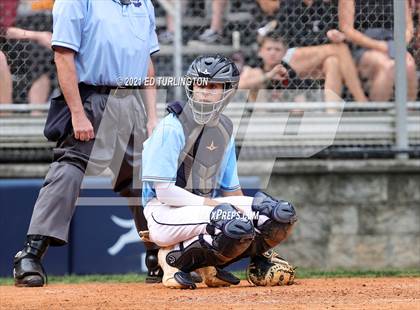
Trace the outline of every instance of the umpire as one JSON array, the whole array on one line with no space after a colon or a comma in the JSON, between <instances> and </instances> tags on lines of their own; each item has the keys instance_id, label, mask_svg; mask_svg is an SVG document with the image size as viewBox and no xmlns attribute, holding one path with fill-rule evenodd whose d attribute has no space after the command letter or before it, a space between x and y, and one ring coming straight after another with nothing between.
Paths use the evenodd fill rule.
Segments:
<instances>
[{"instance_id":1,"label":"umpire","mask_svg":"<svg viewBox=\"0 0 420 310\"><path fill-rule=\"evenodd\" d=\"M62 95L52 100L44 132L47 138L57 142L57 146L54 150L54 159L35 204L24 248L15 255L14 262L14 277L16 286L43 286L46 282L46 274L41 264L41 260L49 246L60 246L67 243L70 223L85 172L92 166L97 173L110 167L114 174L114 190L126 197L136 197L135 201L139 201L140 191L133 182L133 171L139 171L142 143L152 131L157 122L155 102L156 93L154 87L147 87L143 105L138 90L146 77L154 76L154 68L150 56L159 50L155 28L154 8L150 0L56 0L53 9L53 31L52 44L59 82ZM147 229L140 203L134 203L130 205L138 231ZM159 267L148 260L149 275L154 275L156 280ZM105 131L98 127L106 117L105 135L97 134ZM120 136L121 132L127 136L127 128L131 129L125 142ZM148 257L153 253L149 244ZM120 158L119 164L114 164L115 158Z\"/></svg>"}]
</instances>

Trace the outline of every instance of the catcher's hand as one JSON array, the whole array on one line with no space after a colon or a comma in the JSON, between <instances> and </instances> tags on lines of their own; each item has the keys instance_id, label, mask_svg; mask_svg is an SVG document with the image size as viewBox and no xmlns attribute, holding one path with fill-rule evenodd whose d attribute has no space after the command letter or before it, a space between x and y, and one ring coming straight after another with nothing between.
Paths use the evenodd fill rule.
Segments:
<instances>
[{"instance_id":1,"label":"catcher's hand","mask_svg":"<svg viewBox=\"0 0 420 310\"><path fill-rule=\"evenodd\" d=\"M296 270L295 272L296 267L294 267L272 250L270 250L260 255L262 256L257 256L251 259L251 262L247 269L247 279L249 283L258 286L268 286L285 285L289 285L293 284L295 276Z\"/></svg>"},{"instance_id":2,"label":"catcher's hand","mask_svg":"<svg viewBox=\"0 0 420 310\"><path fill-rule=\"evenodd\" d=\"M139 235L142 241L145 242L153 242L150 240L149 231L147 230L145 231L139 231Z\"/></svg>"}]
</instances>

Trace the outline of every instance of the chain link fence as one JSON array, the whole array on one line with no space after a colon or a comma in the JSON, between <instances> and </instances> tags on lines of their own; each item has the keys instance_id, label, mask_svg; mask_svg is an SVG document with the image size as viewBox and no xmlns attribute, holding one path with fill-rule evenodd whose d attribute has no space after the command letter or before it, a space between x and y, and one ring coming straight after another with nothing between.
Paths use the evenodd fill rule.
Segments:
<instances>
[{"instance_id":1,"label":"chain link fence","mask_svg":"<svg viewBox=\"0 0 420 310\"><path fill-rule=\"evenodd\" d=\"M340 25L338 0L282 0L276 1L260 0L153 0L161 51L153 57L158 76L174 76L176 72L185 72L193 59L198 55L212 53L221 53L232 57L246 78L247 70L250 82L262 72L272 76L263 86L269 95L247 93L236 100L259 101L269 107L257 113L261 126L258 130L264 131L264 114L279 115L301 111L313 116L306 124L314 133L301 141L307 142L322 137L322 122L329 122L335 110L319 104L325 101L345 101L332 147L325 148L317 156L367 156L372 153L374 157L393 156L397 153L409 153L413 156L419 156L420 134L420 110L417 102L408 102L407 117L408 146L403 149L396 147L397 133L394 84L375 88L375 81L366 70L367 65L360 62L367 52L350 41L348 32L343 42L339 30L347 30ZM13 82L12 104L47 101L58 89L52 51L42 44L41 39L19 40L8 38L3 31L0 35L0 49L6 60ZM393 39L395 6L393 0L355 0L354 28L386 43L388 55L393 58L397 52ZM0 25L47 33L52 30L52 0L5 0L0 3ZM32 128L25 147L35 148L34 132L42 138L42 125L45 118L45 110L33 108L23 109L10 114L11 108L0 104L0 109L7 110L0 116L4 121L0 130L0 147L7 158L25 155L14 151L13 137L8 136L12 131L26 133L21 122L31 124ZM420 64L419 1L407 0L410 5L409 21L413 21L413 35L408 46L416 75ZM256 158L291 155L282 151L294 146L286 141L297 140L290 136L283 139L267 139L267 145L248 149L247 157ZM269 61L277 58L287 70L286 77L277 78ZM419 100L418 87L411 82L418 79L409 75L409 101ZM184 99L182 90L177 92L175 88L163 88L167 100ZM238 122L241 127L249 123L240 121L260 103L247 102ZM241 144L246 138L247 130L243 128L238 131L238 140ZM181 31L180 49L175 49L175 31ZM295 117L290 126L303 126L305 119ZM174 10L175 1L181 2L179 11ZM388 72L384 80L388 83L393 73ZM180 63L173 62L176 55L182 59ZM334 96L329 96L326 88L333 90ZM47 157L30 155L26 159ZM40 138L41 144L45 148L45 141ZM160 102L160 108L164 109L164 102ZM268 131L269 136L277 133Z\"/></svg>"},{"instance_id":2,"label":"chain link fence","mask_svg":"<svg viewBox=\"0 0 420 310\"><path fill-rule=\"evenodd\" d=\"M53 61L53 54L50 48L40 42L37 38L25 39L17 39L14 33L8 35L6 29L9 27L26 30L28 34L33 32L39 34L44 34L52 32L52 1L19 1L5 0L0 3L0 25L1 29L0 42L0 50L6 58L11 75L13 85L12 100L13 103L26 103L31 101L37 103L46 102L51 94L57 87L55 68ZM32 93L29 92L33 86Z\"/></svg>"}]
</instances>

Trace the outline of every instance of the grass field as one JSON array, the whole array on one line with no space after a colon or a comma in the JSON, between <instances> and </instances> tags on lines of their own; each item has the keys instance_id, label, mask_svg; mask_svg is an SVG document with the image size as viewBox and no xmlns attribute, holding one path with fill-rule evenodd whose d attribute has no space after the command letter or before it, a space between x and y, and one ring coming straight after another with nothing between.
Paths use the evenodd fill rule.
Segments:
<instances>
[{"instance_id":1,"label":"grass field","mask_svg":"<svg viewBox=\"0 0 420 310\"><path fill-rule=\"evenodd\" d=\"M297 279L320 278L341 278L364 277L420 277L420 269L409 269L399 270L395 269L381 270L347 270L341 269L329 271L324 270L308 269L301 268L297 270ZM123 274L119 275L77 275L55 276L48 277L48 283L61 283L65 284L78 283L93 283L97 282L102 283L132 283L143 282L145 278L145 274ZM11 277L7 278L0 278L0 285L13 285L13 280ZM236 276L240 277L242 280L246 278L245 272L234 272Z\"/></svg>"}]
</instances>

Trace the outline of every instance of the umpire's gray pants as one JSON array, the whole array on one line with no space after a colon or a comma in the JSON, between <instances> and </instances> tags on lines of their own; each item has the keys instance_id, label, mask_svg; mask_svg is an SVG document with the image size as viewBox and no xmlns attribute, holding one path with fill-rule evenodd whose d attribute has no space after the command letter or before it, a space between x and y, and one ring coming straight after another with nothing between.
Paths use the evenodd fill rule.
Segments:
<instances>
[{"instance_id":1,"label":"umpire's gray pants","mask_svg":"<svg viewBox=\"0 0 420 310\"><path fill-rule=\"evenodd\" d=\"M133 179L139 182L142 144L146 137L146 119L143 107L137 95L133 95L134 90L120 90L113 96L94 93L84 101L84 109L95 130L95 139L88 142L84 142L74 139L73 133L69 134L63 141L59 142L54 150L54 161L51 165L35 205L27 235L42 235L52 237L51 245L61 245L68 242L68 234L71 220L75 210L75 204L79 194L84 175L97 175L109 167L114 174L113 189L123 196L140 198L140 184L133 184ZM139 217L143 216L140 203L132 208L137 227L139 224Z\"/></svg>"}]
</instances>

